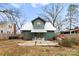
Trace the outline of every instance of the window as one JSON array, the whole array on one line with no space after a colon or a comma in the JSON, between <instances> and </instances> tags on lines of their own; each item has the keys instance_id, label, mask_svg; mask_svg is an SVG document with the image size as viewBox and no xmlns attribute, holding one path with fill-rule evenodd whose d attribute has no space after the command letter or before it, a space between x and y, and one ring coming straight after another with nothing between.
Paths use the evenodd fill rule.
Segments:
<instances>
[{"instance_id":1,"label":"window","mask_svg":"<svg viewBox=\"0 0 79 59\"><path fill-rule=\"evenodd\" d=\"M33 24L34 28L35 29L44 29L45 22L44 24L44 22L40 20L36 20L36 22L35 20Z\"/></svg>"},{"instance_id":2,"label":"window","mask_svg":"<svg viewBox=\"0 0 79 59\"><path fill-rule=\"evenodd\" d=\"M8 32L7 30L7 34L10 34L9 30Z\"/></svg>"},{"instance_id":3,"label":"window","mask_svg":"<svg viewBox=\"0 0 79 59\"><path fill-rule=\"evenodd\" d=\"M9 28L12 28L11 24L10 26L9 24Z\"/></svg>"},{"instance_id":4,"label":"window","mask_svg":"<svg viewBox=\"0 0 79 59\"><path fill-rule=\"evenodd\" d=\"M3 30L1 30L1 33L3 33Z\"/></svg>"},{"instance_id":5,"label":"window","mask_svg":"<svg viewBox=\"0 0 79 59\"><path fill-rule=\"evenodd\" d=\"M37 22L37 25L41 25L41 23L39 22Z\"/></svg>"}]
</instances>

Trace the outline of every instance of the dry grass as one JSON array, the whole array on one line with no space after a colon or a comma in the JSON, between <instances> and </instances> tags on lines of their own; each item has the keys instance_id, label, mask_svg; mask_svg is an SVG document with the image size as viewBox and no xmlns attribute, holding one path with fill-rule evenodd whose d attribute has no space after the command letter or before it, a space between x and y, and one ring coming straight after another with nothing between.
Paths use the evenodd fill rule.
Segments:
<instances>
[{"instance_id":1,"label":"dry grass","mask_svg":"<svg viewBox=\"0 0 79 59\"><path fill-rule=\"evenodd\" d=\"M71 34L71 37L76 39L79 40L79 33L75 34ZM66 38L70 39L68 38L70 38L70 34L64 34Z\"/></svg>"},{"instance_id":2,"label":"dry grass","mask_svg":"<svg viewBox=\"0 0 79 59\"><path fill-rule=\"evenodd\" d=\"M22 42L24 42L24 40L4 40L6 41L1 40L0 43L0 55L5 56L50 56L55 55L53 56L58 55L62 56L67 55L79 55L79 50L78 52L79 48L77 47L78 48L73 48L59 47L48 47L34 46L29 47L31 46L27 47L28 46L18 46L17 43Z\"/></svg>"}]
</instances>

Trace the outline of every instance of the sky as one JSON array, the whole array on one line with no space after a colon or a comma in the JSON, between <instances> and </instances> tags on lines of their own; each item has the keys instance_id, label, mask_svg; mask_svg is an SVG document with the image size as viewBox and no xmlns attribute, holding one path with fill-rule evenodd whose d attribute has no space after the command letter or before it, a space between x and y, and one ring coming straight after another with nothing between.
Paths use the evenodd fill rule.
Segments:
<instances>
[{"instance_id":1,"label":"sky","mask_svg":"<svg viewBox=\"0 0 79 59\"><path fill-rule=\"evenodd\" d=\"M20 10L23 16L27 18L26 20L29 21L33 20L33 19L38 17L40 13L41 14L43 12L42 8L46 6L49 6L51 4L49 3L2 3L0 7L3 8L7 8L5 9L9 8L7 9L11 8L9 9L14 8L15 8ZM63 19L66 13L66 10L68 6L68 4L63 4L65 7L63 11L62 10L62 15L64 15L63 17ZM64 11L64 14L63 13Z\"/></svg>"},{"instance_id":2,"label":"sky","mask_svg":"<svg viewBox=\"0 0 79 59\"><path fill-rule=\"evenodd\" d=\"M6 9L4 8L8 9L11 8L9 9L14 8L15 8L20 10L23 16L27 18L27 21L30 21L35 18L39 16L38 15L42 12L42 8L47 5L50 5L48 3L44 3L40 4L41 3L37 4L39 3L3 3L5 4L1 4L0 8Z\"/></svg>"}]
</instances>

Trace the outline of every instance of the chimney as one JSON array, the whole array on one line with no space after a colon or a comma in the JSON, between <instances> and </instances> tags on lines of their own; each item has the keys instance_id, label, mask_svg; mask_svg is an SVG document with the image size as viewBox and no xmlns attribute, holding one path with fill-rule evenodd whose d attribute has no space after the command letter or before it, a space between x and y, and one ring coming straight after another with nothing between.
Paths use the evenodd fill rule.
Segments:
<instances>
[{"instance_id":1,"label":"chimney","mask_svg":"<svg viewBox=\"0 0 79 59\"><path fill-rule=\"evenodd\" d=\"M13 27L14 31L13 31L15 35L16 33L16 24L13 24Z\"/></svg>"}]
</instances>

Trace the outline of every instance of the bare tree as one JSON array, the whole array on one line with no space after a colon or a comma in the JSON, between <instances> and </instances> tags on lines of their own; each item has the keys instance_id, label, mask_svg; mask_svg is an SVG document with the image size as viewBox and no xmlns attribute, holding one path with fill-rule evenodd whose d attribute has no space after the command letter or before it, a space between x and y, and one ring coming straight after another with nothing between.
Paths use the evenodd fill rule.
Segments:
<instances>
[{"instance_id":1,"label":"bare tree","mask_svg":"<svg viewBox=\"0 0 79 59\"><path fill-rule=\"evenodd\" d=\"M55 25L57 18L61 12L63 8L64 7L59 4L51 4L51 5L47 7L47 6L44 8L43 9L44 14L40 15L43 17L49 21L50 21L53 26L55 26Z\"/></svg>"},{"instance_id":2,"label":"bare tree","mask_svg":"<svg viewBox=\"0 0 79 59\"><path fill-rule=\"evenodd\" d=\"M72 31L71 30L73 26L76 26L74 25L78 22L78 18L76 17L78 14L78 6L74 4L70 4L68 8L68 12L65 19L66 20L68 21L67 24L69 23L69 27L68 25L70 32L70 39L71 37L71 33Z\"/></svg>"},{"instance_id":3,"label":"bare tree","mask_svg":"<svg viewBox=\"0 0 79 59\"><path fill-rule=\"evenodd\" d=\"M8 19L9 22L14 23L16 24L16 27L17 27L17 31L20 30L21 28L24 24L26 22L26 18L24 19L21 18L22 16L19 10L16 10L16 9L9 9L9 10L8 9L5 9L5 10L0 10L0 13L4 13ZM2 15L3 17L4 15ZM1 14L0 14L1 15Z\"/></svg>"},{"instance_id":4,"label":"bare tree","mask_svg":"<svg viewBox=\"0 0 79 59\"><path fill-rule=\"evenodd\" d=\"M61 32L63 27L64 22L63 24L63 22L65 21L61 20L61 16L59 16L56 21L56 24L57 32Z\"/></svg>"},{"instance_id":5,"label":"bare tree","mask_svg":"<svg viewBox=\"0 0 79 59\"><path fill-rule=\"evenodd\" d=\"M53 26L58 28L59 26L58 27L59 23L57 23L57 19L58 19L60 14L63 9L63 6L60 4L53 4L53 3L49 6L45 6L47 7L43 8L43 13L41 14L41 18L42 17L48 20ZM61 24L61 23L60 22L60 24ZM58 24L58 25L57 26L57 24ZM60 27L60 29L61 29L61 28Z\"/></svg>"}]
</instances>

